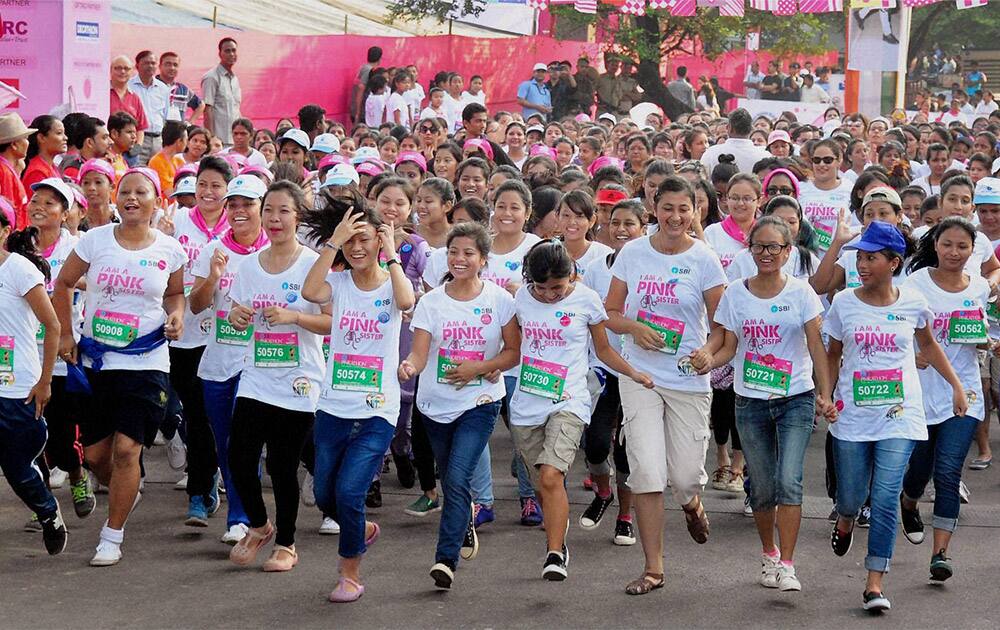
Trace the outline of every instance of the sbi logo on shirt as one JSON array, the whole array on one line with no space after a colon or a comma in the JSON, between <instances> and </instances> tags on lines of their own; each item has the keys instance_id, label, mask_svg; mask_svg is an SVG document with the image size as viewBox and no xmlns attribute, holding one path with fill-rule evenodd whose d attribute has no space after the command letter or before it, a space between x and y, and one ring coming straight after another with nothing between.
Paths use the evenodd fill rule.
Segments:
<instances>
[{"instance_id":1,"label":"sbi logo on shirt","mask_svg":"<svg viewBox=\"0 0 1000 630\"><path fill-rule=\"evenodd\" d=\"M391 298L384 299L377 299L374 303L375 307L381 307L385 306L386 307L390 306L392 302Z\"/></svg>"},{"instance_id":2,"label":"sbi logo on shirt","mask_svg":"<svg viewBox=\"0 0 1000 630\"><path fill-rule=\"evenodd\" d=\"M786 305L772 305L771 309L771 313L786 312L790 310L790 306Z\"/></svg>"},{"instance_id":3,"label":"sbi logo on shirt","mask_svg":"<svg viewBox=\"0 0 1000 630\"><path fill-rule=\"evenodd\" d=\"M967 307L971 307L978 306L978 302L975 300L970 300L968 299L963 301L963 306Z\"/></svg>"},{"instance_id":4,"label":"sbi logo on shirt","mask_svg":"<svg viewBox=\"0 0 1000 630\"><path fill-rule=\"evenodd\" d=\"M298 291L300 288L300 284L296 283L283 282L282 285L282 289L285 290Z\"/></svg>"},{"instance_id":5,"label":"sbi logo on shirt","mask_svg":"<svg viewBox=\"0 0 1000 630\"><path fill-rule=\"evenodd\" d=\"M674 267L671 269L671 273L679 275L687 275L691 273L691 269L687 267Z\"/></svg>"},{"instance_id":6,"label":"sbi logo on shirt","mask_svg":"<svg viewBox=\"0 0 1000 630\"><path fill-rule=\"evenodd\" d=\"M504 264L508 269L512 271L516 271L520 266L519 262L512 261L508 261Z\"/></svg>"},{"instance_id":7,"label":"sbi logo on shirt","mask_svg":"<svg viewBox=\"0 0 1000 630\"><path fill-rule=\"evenodd\" d=\"M572 312L557 311L555 314L558 319L560 324L565 327L570 325L573 317L576 317L576 314Z\"/></svg>"},{"instance_id":8,"label":"sbi logo on shirt","mask_svg":"<svg viewBox=\"0 0 1000 630\"><path fill-rule=\"evenodd\" d=\"M166 266L166 260L141 259L139 262L140 267L156 267L161 270L165 270Z\"/></svg>"},{"instance_id":9,"label":"sbi logo on shirt","mask_svg":"<svg viewBox=\"0 0 1000 630\"><path fill-rule=\"evenodd\" d=\"M890 313L886 316L888 321L892 321L905 322L906 320L905 316Z\"/></svg>"}]
</instances>

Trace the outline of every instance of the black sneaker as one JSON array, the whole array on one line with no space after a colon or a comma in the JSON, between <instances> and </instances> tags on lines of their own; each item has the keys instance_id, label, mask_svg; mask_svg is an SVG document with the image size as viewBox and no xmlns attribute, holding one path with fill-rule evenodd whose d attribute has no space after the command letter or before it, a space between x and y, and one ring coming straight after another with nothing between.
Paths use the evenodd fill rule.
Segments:
<instances>
[{"instance_id":1,"label":"black sneaker","mask_svg":"<svg viewBox=\"0 0 1000 630\"><path fill-rule=\"evenodd\" d=\"M614 538L614 545L625 546L629 546L633 545L637 542L633 522L620 519L616 519Z\"/></svg>"},{"instance_id":2,"label":"black sneaker","mask_svg":"<svg viewBox=\"0 0 1000 630\"><path fill-rule=\"evenodd\" d=\"M581 528L585 530L592 530L597 527L608 509L612 504L614 500L614 496L612 492L607 498L602 498L595 494L594 498L591 503L581 516L579 520Z\"/></svg>"},{"instance_id":3,"label":"black sneaker","mask_svg":"<svg viewBox=\"0 0 1000 630\"><path fill-rule=\"evenodd\" d=\"M416 479L415 469L412 462L408 456L404 455L397 455L393 454L393 461L396 468L397 477L403 488L410 489L414 487Z\"/></svg>"},{"instance_id":4,"label":"black sneaker","mask_svg":"<svg viewBox=\"0 0 1000 630\"><path fill-rule=\"evenodd\" d=\"M433 564L430 575L434 580L436 588L450 589L454 578L454 572L453 568L442 562Z\"/></svg>"},{"instance_id":5,"label":"black sneaker","mask_svg":"<svg viewBox=\"0 0 1000 630\"><path fill-rule=\"evenodd\" d=\"M839 515L836 509L835 505L831 510L830 514L828 516L828 522L832 523L836 523L838 519Z\"/></svg>"},{"instance_id":6,"label":"black sneaker","mask_svg":"<svg viewBox=\"0 0 1000 630\"><path fill-rule=\"evenodd\" d=\"M379 480L375 480L371 484L366 496L365 505L370 508L380 508L382 505L382 498Z\"/></svg>"},{"instance_id":7,"label":"black sneaker","mask_svg":"<svg viewBox=\"0 0 1000 630\"><path fill-rule=\"evenodd\" d=\"M925 537L924 530L924 526L918 509L909 509L905 508L901 497L900 504L900 513L902 526L904 534L907 540L913 544L919 544L923 542Z\"/></svg>"},{"instance_id":8,"label":"black sneaker","mask_svg":"<svg viewBox=\"0 0 1000 630\"><path fill-rule=\"evenodd\" d=\"M862 507L862 508L856 520L857 526L863 528L868 528L870 524L871 516L871 510L870 506L866 505Z\"/></svg>"},{"instance_id":9,"label":"black sneaker","mask_svg":"<svg viewBox=\"0 0 1000 630\"><path fill-rule=\"evenodd\" d=\"M934 582L943 582L953 576L953 568L951 564L950 558L945 556L945 550L943 549L932 557L930 565L930 580Z\"/></svg>"},{"instance_id":10,"label":"black sneaker","mask_svg":"<svg viewBox=\"0 0 1000 630\"><path fill-rule=\"evenodd\" d=\"M551 581L564 581L568 575L568 553L564 544L562 553L558 552L549 552L544 563L542 575L543 579Z\"/></svg>"},{"instance_id":11,"label":"black sneaker","mask_svg":"<svg viewBox=\"0 0 1000 630\"><path fill-rule=\"evenodd\" d=\"M889 610L891 607L889 600L883 593L870 592L866 591L863 595L863 609L867 611L879 612Z\"/></svg>"},{"instance_id":12,"label":"black sneaker","mask_svg":"<svg viewBox=\"0 0 1000 630\"><path fill-rule=\"evenodd\" d=\"M474 520L470 518L462 545L460 551L461 558L468 561L473 559L478 555L479 545L478 536L474 524Z\"/></svg>"},{"instance_id":13,"label":"black sneaker","mask_svg":"<svg viewBox=\"0 0 1000 630\"><path fill-rule=\"evenodd\" d=\"M845 533L840 531L835 523L831 537L831 546L834 552L838 556L844 556L850 551L853 541L853 531Z\"/></svg>"},{"instance_id":14,"label":"black sneaker","mask_svg":"<svg viewBox=\"0 0 1000 630\"><path fill-rule=\"evenodd\" d=\"M62 552L66 547L68 536L68 532L62 518L58 507L56 513L46 518L38 519L41 525L44 544L49 555L56 555Z\"/></svg>"}]
</instances>

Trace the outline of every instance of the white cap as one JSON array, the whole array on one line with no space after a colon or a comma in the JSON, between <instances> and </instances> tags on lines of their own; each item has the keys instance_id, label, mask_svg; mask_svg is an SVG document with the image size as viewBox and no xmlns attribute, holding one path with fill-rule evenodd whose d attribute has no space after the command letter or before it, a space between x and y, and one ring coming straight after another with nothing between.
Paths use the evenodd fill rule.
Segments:
<instances>
[{"instance_id":1,"label":"white cap","mask_svg":"<svg viewBox=\"0 0 1000 630\"><path fill-rule=\"evenodd\" d=\"M73 190L61 178L55 177L50 177L33 184L29 187L34 191L41 187L46 187L54 190L65 200L67 208L72 208L74 203L74 197Z\"/></svg>"},{"instance_id":2,"label":"white cap","mask_svg":"<svg viewBox=\"0 0 1000 630\"><path fill-rule=\"evenodd\" d=\"M544 134L545 130L541 125L536 124L527 127L525 131L526 136L529 133L537 131Z\"/></svg>"},{"instance_id":3,"label":"white cap","mask_svg":"<svg viewBox=\"0 0 1000 630\"><path fill-rule=\"evenodd\" d=\"M598 121L606 119L610 121L613 125L617 123L617 118L611 113L606 112L599 115L597 119Z\"/></svg>"},{"instance_id":4,"label":"white cap","mask_svg":"<svg viewBox=\"0 0 1000 630\"><path fill-rule=\"evenodd\" d=\"M286 140L290 140L295 142L301 146L304 150L308 151L310 147L308 134L300 129L293 128L287 130L281 137L279 140L279 146Z\"/></svg>"},{"instance_id":5,"label":"white cap","mask_svg":"<svg viewBox=\"0 0 1000 630\"><path fill-rule=\"evenodd\" d=\"M317 135L310 150L315 151L319 151L326 154L339 152L340 148L340 140L333 134L325 133Z\"/></svg>"},{"instance_id":6,"label":"white cap","mask_svg":"<svg viewBox=\"0 0 1000 630\"><path fill-rule=\"evenodd\" d=\"M334 186L346 186L353 183L357 186L360 182L360 177L356 169L350 164L341 163L336 165L329 171L323 184L323 187Z\"/></svg>"},{"instance_id":7,"label":"white cap","mask_svg":"<svg viewBox=\"0 0 1000 630\"><path fill-rule=\"evenodd\" d=\"M995 175L1000 171L1000 158L996 158L993 162L991 166L991 173Z\"/></svg>"},{"instance_id":8,"label":"white cap","mask_svg":"<svg viewBox=\"0 0 1000 630\"><path fill-rule=\"evenodd\" d=\"M377 148L373 147L360 147L355 151L353 156L350 161L353 164L359 164L365 161L373 160L381 162L381 157Z\"/></svg>"},{"instance_id":9,"label":"white cap","mask_svg":"<svg viewBox=\"0 0 1000 630\"><path fill-rule=\"evenodd\" d=\"M180 195L194 195L196 191L196 185L197 177L194 175L188 175L179 180L169 198L173 198Z\"/></svg>"},{"instance_id":10,"label":"white cap","mask_svg":"<svg viewBox=\"0 0 1000 630\"><path fill-rule=\"evenodd\" d=\"M973 202L976 204L1000 204L1000 178L992 177L983 177L977 183L975 189Z\"/></svg>"},{"instance_id":11,"label":"white cap","mask_svg":"<svg viewBox=\"0 0 1000 630\"><path fill-rule=\"evenodd\" d=\"M244 197L251 199L259 199L263 197L267 191L267 186L259 177L249 174L237 176L229 182L225 199L237 196Z\"/></svg>"},{"instance_id":12,"label":"white cap","mask_svg":"<svg viewBox=\"0 0 1000 630\"><path fill-rule=\"evenodd\" d=\"M541 70L542 71L547 71L547 65L544 63L536 63L533 67L533 72Z\"/></svg>"}]
</instances>

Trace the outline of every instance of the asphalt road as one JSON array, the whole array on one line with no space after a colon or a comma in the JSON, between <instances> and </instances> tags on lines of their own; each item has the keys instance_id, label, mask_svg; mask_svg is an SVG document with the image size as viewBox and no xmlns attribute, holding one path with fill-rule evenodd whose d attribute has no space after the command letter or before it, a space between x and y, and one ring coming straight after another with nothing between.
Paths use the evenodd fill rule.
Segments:
<instances>
[{"instance_id":1,"label":"asphalt road","mask_svg":"<svg viewBox=\"0 0 1000 630\"><path fill-rule=\"evenodd\" d=\"M997 628L1000 621L1000 467L964 474L973 494L951 548L957 575L943 586L927 584L930 541L915 547L899 535L891 574L885 579L893 610L874 621L860 609L866 534L861 531L849 556L836 558L829 547L828 501L823 488L823 430L814 433L807 459L805 514L795 564L804 589L799 593L779 593L756 585L760 548L751 519L741 515L742 498L708 490L704 500L713 526L708 544L698 546L688 536L680 510L668 506L666 534L666 588L638 598L624 594L624 584L642 573L641 547L616 547L611 543L613 520L609 517L596 531L584 532L575 523L591 496L582 487L582 453L570 477L572 512L570 577L563 583L545 582L540 576L544 552L544 532L519 526L515 481L509 474L510 435L500 426L493 439L498 521L482 527L480 557L461 565L451 592L437 591L428 575L436 540L437 516L417 520L401 512L418 491L401 489L392 472L384 477L384 506L371 514L383 527L382 537L368 553L363 568L368 593L356 604L330 604L325 598L336 582L337 538L317 535L320 516L315 508L300 507L297 543L301 563L288 574L264 574L257 568L240 569L227 561L229 547L217 541L225 526L221 510L206 530L183 526L187 495L171 489L179 474L167 467L162 447L147 452L146 492L127 527L123 561L114 568L88 567L106 511L105 496L92 516L80 522L72 513L68 489L57 490L71 533L67 550L57 558L45 555L39 535L20 531L28 513L5 484L0 485L0 576L0 628L665 628L844 628L876 625L880 628ZM932 506L923 502L921 510L928 523ZM1000 439L994 439L994 450L1000 455Z\"/></svg>"}]
</instances>

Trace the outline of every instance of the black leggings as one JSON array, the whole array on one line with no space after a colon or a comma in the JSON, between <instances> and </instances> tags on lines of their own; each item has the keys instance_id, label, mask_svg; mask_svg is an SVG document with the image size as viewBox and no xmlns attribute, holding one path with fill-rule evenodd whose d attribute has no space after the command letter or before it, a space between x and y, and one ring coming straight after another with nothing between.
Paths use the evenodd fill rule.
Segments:
<instances>
[{"instance_id":1,"label":"black leggings","mask_svg":"<svg viewBox=\"0 0 1000 630\"><path fill-rule=\"evenodd\" d=\"M610 473L610 468L608 464L608 457L611 452L614 429L617 422L622 413L618 378L610 373L606 373L606 379L603 391L599 397L592 413L590 422L584 433L584 449L588 468L592 474L604 475Z\"/></svg>"},{"instance_id":2,"label":"black leggings","mask_svg":"<svg viewBox=\"0 0 1000 630\"><path fill-rule=\"evenodd\" d=\"M187 493L190 497L207 495L212 489L215 474L219 468L215 439L204 408L204 392L202 382L197 376L197 370L205 347L185 349L170 347L170 382L182 405L187 437L187 470L188 476Z\"/></svg>"},{"instance_id":3,"label":"black leggings","mask_svg":"<svg viewBox=\"0 0 1000 630\"><path fill-rule=\"evenodd\" d=\"M258 474L259 462L263 446L267 445L267 469L271 477L276 508L275 524L277 530L275 539L276 545L293 546L299 499L298 468L305 438L310 433L314 420L314 413L288 410L251 399L238 396L235 407L229 445L230 474L252 527L262 527L267 521L267 512L262 495L261 484Z\"/></svg>"},{"instance_id":4,"label":"black leggings","mask_svg":"<svg viewBox=\"0 0 1000 630\"><path fill-rule=\"evenodd\" d=\"M67 472L77 471L82 463L82 445L78 442L79 434L76 414L80 411L79 395L65 390L66 376L53 376L51 384L52 395L45 409L45 418L48 430L48 439L45 449L45 453L49 466L57 467Z\"/></svg>"},{"instance_id":5,"label":"black leggings","mask_svg":"<svg viewBox=\"0 0 1000 630\"><path fill-rule=\"evenodd\" d=\"M436 488L435 467L434 457L426 431L425 424L425 417L419 410L417 405L413 403L411 423L411 445L413 457L413 463L418 477L421 490L427 492Z\"/></svg>"},{"instance_id":6,"label":"black leggings","mask_svg":"<svg viewBox=\"0 0 1000 630\"><path fill-rule=\"evenodd\" d=\"M711 406L711 417L714 436L716 444L720 446L726 444L731 436L733 450L741 450L741 444L735 420L735 395L734 390L732 386L725 389L713 389L713 396Z\"/></svg>"}]
</instances>

